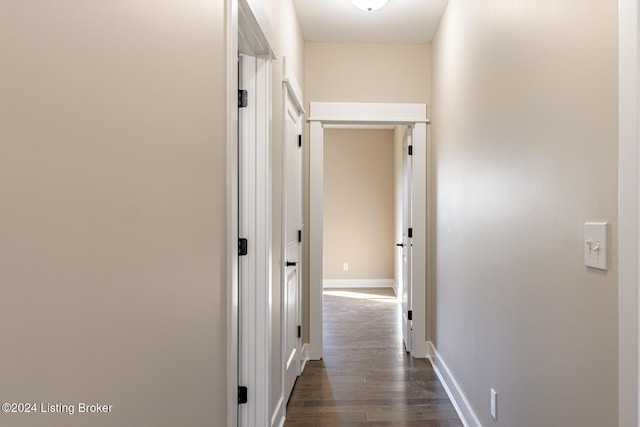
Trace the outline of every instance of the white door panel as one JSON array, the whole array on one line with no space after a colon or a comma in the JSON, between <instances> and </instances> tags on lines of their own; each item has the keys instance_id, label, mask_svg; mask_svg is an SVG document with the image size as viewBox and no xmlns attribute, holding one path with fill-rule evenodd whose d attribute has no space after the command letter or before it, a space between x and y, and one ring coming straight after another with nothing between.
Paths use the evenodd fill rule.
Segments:
<instances>
[{"instance_id":1,"label":"white door panel","mask_svg":"<svg viewBox=\"0 0 640 427\"><path fill-rule=\"evenodd\" d=\"M412 310L412 237L409 236L409 231L412 226L412 205L413 157L409 154L410 146L412 150L412 135L413 129L409 126L405 132L403 146L403 236L402 247L403 251L402 278L402 327L404 344L407 352L412 352L412 321L409 314Z\"/></svg>"},{"instance_id":2,"label":"white door panel","mask_svg":"<svg viewBox=\"0 0 640 427\"><path fill-rule=\"evenodd\" d=\"M302 230L302 164L301 147L299 147L299 140L302 128L302 116L293 103L285 90L286 101L285 110L284 168L283 185L283 204L284 222L283 226L285 267L284 272L284 287L283 291L284 299L283 339L284 349L284 392L285 402L289 398L297 377L300 373L301 360L300 356L301 348L301 339L298 332L301 321L301 251L300 234Z\"/></svg>"},{"instance_id":3,"label":"white door panel","mask_svg":"<svg viewBox=\"0 0 640 427\"><path fill-rule=\"evenodd\" d=\"M297 322L292 321L292 319L297 319L298 284L299 279L297 266L292 266L287 268L285 299L285 317L287 320L285 323L285 336L284 336L286 352L284 355L285 367L285 401L288 401L298 374L299 358L298 347Z\"/></svg>"}]
</instances>

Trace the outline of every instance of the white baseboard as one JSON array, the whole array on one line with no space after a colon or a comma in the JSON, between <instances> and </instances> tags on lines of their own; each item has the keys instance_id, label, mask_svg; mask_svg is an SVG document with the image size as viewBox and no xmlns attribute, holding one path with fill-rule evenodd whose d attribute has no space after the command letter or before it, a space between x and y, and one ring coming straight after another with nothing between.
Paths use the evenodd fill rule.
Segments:
<instances>
[{"instance_id":1,"label":"white baseboard","mask_svg":"<svg viewBox=\"0 0 640 427\"><path fill-rule=\"evenodd\" d=\"M397 286L394 279L325 279L323 282L323 288L394 288Z\"/></svg>"},{"instance_id":2,"label":"white baseboard","mask_svg":"<svg viewBox=\"0 0 640 427\"><path fill-rule=\"evenodd\" d=\"M303 372L305 368L307 363L310 359L309 354L309 344L305 343L302 348L301 351L301 357L302 361L301 366L301 373Z\"/></svg>"},{"instance_id":3,"label":"white baseboard","mask_svg":"<svg viewBox=\"0 0 640 427\"><path fill-rule=\"evenodd\" d=\"M282 395L279 400L275 410L271 418L271 427L282 427L285 421L284 410L284 400Z\"/></svg>"},{"instance_id":4,"label":"white baseboard","mask_svg":"<svg viewBox=\"0 0 640 427\"><path fill-rule=\"evenodd\" d=\"M398 286L396 281L394 279L393 283L393 287L394 293L396 297L400 297L399 292L399 286Z\"/></svg>"},{"instance_id":5,"label":"white baseboard","mask_svg":"<svg viewBox=\"0 0 640 427\"><path fill-rule=\"evenodd\" d=\"M436 373L447 393L462 422L465 427L482 427L477 417L454 377L439 353L438 352L432 342L428 341L427 345L429 349L429 353L428 357Z\"/></svg>"}]
</instances>

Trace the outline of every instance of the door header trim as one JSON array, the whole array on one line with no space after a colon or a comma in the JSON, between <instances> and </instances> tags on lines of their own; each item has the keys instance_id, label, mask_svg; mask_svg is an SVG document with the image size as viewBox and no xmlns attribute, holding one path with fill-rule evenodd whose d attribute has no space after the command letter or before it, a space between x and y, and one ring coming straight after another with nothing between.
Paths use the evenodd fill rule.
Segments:
<instances>
[{"instance_id":1,"label":"door header trim","mask_svg":"<svg viewBox=\"0 0 640 427\"><path fill-rule=\"evenodd\" d=\"M426 104L406 103L345 103L323 102L310 102L310 122L319 121L324 123L333 124L345 123L354 124L395 124L428 123Z\"/></svg>"}]
</instances>

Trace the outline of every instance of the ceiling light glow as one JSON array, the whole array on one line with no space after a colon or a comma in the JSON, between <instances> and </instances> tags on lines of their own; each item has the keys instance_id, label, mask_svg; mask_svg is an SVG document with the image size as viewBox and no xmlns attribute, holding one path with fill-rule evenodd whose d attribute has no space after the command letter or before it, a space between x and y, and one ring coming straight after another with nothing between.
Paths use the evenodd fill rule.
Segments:
<instances>
[{"instance_id":1,"label":"ceiling light glow","mask_svg":"<svg viewBox=\"0 0 640 427\"><path fill-rule=\"evenodd\" d=\"M352 4L361 9L367 11L373 11L379 9L388 4L389 0L350 0Z\"/></svg>"}]
</instances>

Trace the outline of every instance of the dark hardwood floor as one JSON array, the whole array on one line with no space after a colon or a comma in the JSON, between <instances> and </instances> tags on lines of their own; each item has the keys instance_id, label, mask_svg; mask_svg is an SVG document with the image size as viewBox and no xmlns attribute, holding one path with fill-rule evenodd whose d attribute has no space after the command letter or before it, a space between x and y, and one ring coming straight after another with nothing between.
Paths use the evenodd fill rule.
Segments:
<instances>
[{"instance_id":1,"label":"dark hardwood floor","mask_svg":"<svg viewBox=\"0 0 640 427\"><path fill-rule=\"evenodd\" d=\"M287 407L285 427L318 426L386 426L459 427L463 426L428 360L424 359L411 359L404 350L400 325L400 311L392 289L345 289L325 290L324 303L324 360L307 362L305 370L297 380Z\"/></svg>"}]
</instances>

